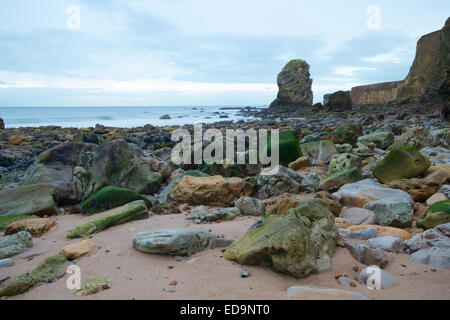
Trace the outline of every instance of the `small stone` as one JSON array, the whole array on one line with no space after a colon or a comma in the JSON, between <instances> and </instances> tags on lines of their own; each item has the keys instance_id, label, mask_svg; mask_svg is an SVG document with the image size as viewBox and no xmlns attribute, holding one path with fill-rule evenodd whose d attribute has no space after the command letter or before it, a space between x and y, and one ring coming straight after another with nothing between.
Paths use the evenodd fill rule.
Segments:
<instances>
[{"instance_id":1,"label":"small stone","mask_svg":"<svg viewBox=\"0 0 450 320\"><path fill-rule=\"evenodd\" d=\"M241 278L246 278L250 277L251 272L250 271L248 268L244 268L242 269Z\"/></svg>"},{"instance_id":2,"label":"small stone","mask_svg":"<svg viewBox=\"0 0 450 320\"><path fill-rule=\"evenodd\" d=\"M178 285L177 284L177 281L173 280L175 281L170 282L169 285L174 286Z\"/></svg>"},{"instance_id":3,"label":"small stone","mask_svg":"<svg viewBox=\"0 0 450 320\"><path fill-rule=\"evenodd\" d=\"M14 264L14 261L12 259L6 258L4 259L0 259L0 268L8 267Z\"/></svg>"},{"instance_id":4,"label":"small stone","mask_svg":"<svg viewBox=\"0 0 450 320\"><path fill-rule=\"evenodd\" d=\"M427 206L430 206L437 202L444 201L448 200L447 196L445 194L441 193L436 193L429 198L428 198L426 202Z\"/></svg>"}]
</instances>

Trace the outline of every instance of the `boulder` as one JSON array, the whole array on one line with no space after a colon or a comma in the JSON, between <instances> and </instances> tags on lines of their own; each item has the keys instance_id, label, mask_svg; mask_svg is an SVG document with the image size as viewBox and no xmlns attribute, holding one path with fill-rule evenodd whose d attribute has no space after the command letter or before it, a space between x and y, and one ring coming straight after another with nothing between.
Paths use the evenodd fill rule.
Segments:
<instances>
[{"instance_id":1,"label":"boulder","mask_svg":"<svg viewBox=\"0 0 450 320\"><path fill-rule=\"evenodd\" d=\"M197 223L211 222L222 221L226 221L233 220L233 219L241 214L241 211L237 208L223 208L225 209L221 209L215 210L211 212L196 212L185 219L190 220L191 220Z\"/></svg>"},{"instance_id":2,"label":"boulder","mask_svg":"<svg viewBox=\"0 0 450 320\"><path fill-rule=\"evenodd\" d=\"M264 203L260 200L255 198L247 197L242 197L235 201L235 206L239 209L242 214L243 215L264 216L266 212L266 208Z\"/></svg>"},{"instance_id":3,"label":"boulder","mask_svg":"<svg viewBox=\"0 0 450 320\"><path fill-rule=\"evenodd\" d=\"M133 190L128 189L124 188L120 188L115 186L107 186L98 191L96 194L90 197L81 203L76 205L72 208L71 213L81 213L87 215L91 215L125 205L126 204L134 201L141 200L145 202L148 207L152 206L151 205L150 201L144 196Z\"/></svg>"},{"instance_id":4,"label":"boulder","mask_svg":"<svg viewBox=\"0 0 450 320\"><path fill-rule=\"evenodd\" d=\"M362 162L361 158L355 155L353 155L349 153L342 153L344 154L339 154L332 157L329 165L328 174L329 175L335 174L342 171L354 168L356 168L360 170L362 169Z\"/></svg>"},{"instance_id":5,"label":"boulder","mask_svg":"<svg viewBox=\"0 0 450 320\"><path fill-rule=\"evenodd\" d=\"M268 208L266 215L268 216L273 215L283 215L291 209L297 207L300 203L300 201L290 198L284 198L279 200L274 204Z\"/></svg>"},{"instance_id":6,"label":"boulder","mask_svg":"<svg viewBox=\"0 0 450 320\"><path fill-rule=\"evenodd\" d=\"M333 193L333 196L344 205L348 207L357 207L362 208L366 204L376 200L388 199L392 199L393 202L404 203L408 202L412 206L414 203L410 195L402 190L387 188L381 186L373 180L369 179L366 179L355 183L343 185L338 192Z\"/></svg>"},{"instance_id":7,"label":"boulder","mask_svg":"<svg viewBox=\"0 0 450 320\"><path fill-rule=\"evenodd\" d=\"M450 269L450 249L444 249L437 247L433 247L429 248L423 249L412 254L411 260L418 263L430 265L432 267L446 270Z\"/></svg>"},{"instance_id":8,"label":"boulder","mask_svg":"<svg viewBox=\"0 0 450 320\"><path fill-rule=\"evenodd\" d=\"M133 202L127 205L121 210L117 213L97 219L91 221L87 223L76 228L67 235L67 238L72 239L86 237L92 234L97 233L115 226L123 224L132 221L145 219L149 217L148 210L144 202L139 200L140 201Z\"/></svg>"},{"instance_id":9,"label":"boulder","mask_svg":"<svg viewBox=\"0 0 450 320\"><path fill-rule=\"evenodd\" d=\"M332 213L320 205L307 201L283 215L271 215L254 225L225 251L224 256L227 260L232 260L244 265L261 265L297 278L301 278L313 273L318 273L329 269L331 265L331 256L335 253L338 234Z\"/></svg>"},{"instance_id":10,"label":"boulder","mask_svg":"<svg viewBox=\"0 0 450 320\"><path fill-rule=\"evenodd\" d=\"M395 180L383 185L385 187L395 189L399 189L404 191L411 195L412 199L415 201L421 201L421 202L425 201L436 192L440 188L442 184L439 184L433 181L428 179L413 178L411 179L405 179Z\"/></svg>"},{"instance_id":11,"label":"boulder","mask_svg":"<svg viewBox=\"0 0 450 320\"><path fill-rule=\"evenodd\" d=\"M402 135L395 137L395 141L390 147L391 149L399 146L408 145L412 145L419 149L425 147L432 146L432 138L430 134L426 128L420 125L413 125L411 126L407 126L402 129Z\"/></svg>"},{"instance_id":12,"label":"boulder","mask_svg":"<svg viewBox=\"0 0 450 320\"><path fill-rule=\"evenodd\" d=\"M270 108L274 109L285 106L303 107L312 105L313 99L313 93L311 89L312 81L313 81L310 77L309 69L310 67L308 63L300 59L295 60L291 60L278 75L277 83L279 88L277 99L270 105Z\"/></svg>"},{"instance_id":13,"label":"boulder","mask_svg":"<svg viewBox=\"0 0 450 320\"><path fill-rule=\"evenodd\" d=\"M342 145L346 145L351 147L356 146L357 141L358 137L362 136L362 124L356 123L351 123L338 128L330 133L326 138L336 144ZM346 152L351 152L351 149Z\"/></svg>"},{"instance_id":14,"label":"boulder","mask_svg":"<svg viewBox=\"0 0 450 320\"><path fill-rule=\"evenodd\" d=\"M271 136L269 133L265 153L266 154L271 156L271 148L278 148L279 156L279 163L284 166L288 166L292 162L303 156L297 137L295 135L295 131L291 130L279 130L279 138L278 145L272 145L272 141Z\"/></svg>"},{"instance_id":15,"label":"boulder","mask_svg":"<svg viewBox=\"0 0 450 320\"><path fill-rule=\"evenodd\" d=\"M324 206L330 211L332 212L335 217L339 216L341 212L342 208L342 207L338 201L329 193L325 191L322 191L317 193L311 201L320 204Z\"/></svg>"},{"instance_id":16,"label":"boulder","mask_svg":"<svg viewBox=\"0 0 450 320\"><path fill-rule=\"evenodd\" d=\"M24 185L39 183L47 183L57 190L58 201L62 203L73 204L87 198L106 186L116 186L131 189L142 194L153 194L159 190L163 177L168 175L166 166L155 166L155 162L144 156L143 151L133 144L128 143L122 140L106 141L100 145L78 142L69 142L59 145L40 154L36 162L28 170L23 181Z\"/></svg>"},{"instance_id":17,"label":"boulder","mask_svg":"<svg viewBox=\"0 0 450 320\"><path fill-rule=\"evenodd\" d=\"M313 166L309 158L307 157L301 157L296 160L290 163L289 163L288 167L293 170L296 171L302 168L309 167Z\"/></svg>"},{"instance_id":18,"label":"boulder","mask_svg":"<svg viewBox=\"0 0 450 320\"><path fill-rule=\"evenodd\" d=\"M392 198L387 198L373 201L366 203L363 208L372 211L375 215L375 223L379 225L385 226L398 227L411 227L414 214L414 210L411 201L407 200L398 199L391 197Z\"/></svg>"},{"instance_id":19,"label":"boulder","mask_svg":"<svg viewBox=\"0 0 450 320\"><path fill-rule=\"evenodd\" d=\"M325 108L329 111L334 112L342 112L351 111L352 109L353 104L350 95L350 91L338 91L332 94L327 94L324 96L324 100L323 104Z\"/></svg>"},{"instance_id":20,"label":"boulder","mask_svg":"<svg viewBox=\"0 0 450 320\"><path fill-rule=\"evenodd\" d=\"M406 145L394 148L388 154L381 162L374 167L372 171L375 177L385 184L395 180L414 178L421 174L431 166L430 161L425 157L413 146Z\"/></svg>"},{"instance_id":21,"label":"boulder","mask_svg":"<svg viewBox=\"0 0 450 320\"><path fill-rule=\"evenodd\" d=\"M5 236L0 239L0 259L12 257L13 256L23 252L32 247L32 237L30 233L25 231L22 231L15 234Z\"/></svg>"},{"instance_id":22,"label":"boulder","mask_svg":"<svg viewBox=\"0 0 450 320\"><path fill-rule=\"evenodd\" d=\"M325 163L329 163L331 159L334 155L338 153L334 143L328 140L321 140L319 146L318 161L322 161Z\"/></svg>"},{"instance_id":23,"label":"boulder","mask_svg":"<svg viewBox=\"0 0 450 320\"><path fill-rule=\"evenodd\" d=\"M26 231L30 233L34 237L39 237L51 229L55 225L55 221L51 219L45 218L39 218L35 219L27 219L13 222L6 227L5 231L5 235L9 235L17 233L21 231Z\"/></svg>"},{"instance_id":24,"label":"boulder","mask_svg":"<svg viewBox=\"0 0 450 320\"><path fill-rule=\"evenodd\" d=\"M83 240L75 242L69 244L65 246L61 249L61 254L63 255L70 260L78 259L92 251L94 249L98 247L98 244L90 240Z\"/></svg>"},{"instance_id":25,"label":"boulder","mask_svg":"<svg viewBox=\"0 0 450 320\"><path fill-rule=\"evenodd\" d=\"M191 205L206 205L226 207L231 203L242 195L244 190L244 180L235 177L231 178L225 178L221 176L203 177L196 177L186 175L176 181L169 192L168 199L181 203L187 203Z\"/></svg>"},{"instance_id":26,"label":"boulder","mask_svg":"<svg viewBox=\"0 0 450 320\"><path fill-rule=\"evenodd\" d=\"M357 142L364 145L369 145L374 144L377 148L381 149L385 149L391 145L394 141L394 135L389 131L378 131L367 135L361 136L357 139Z\"/></svg>"},{"instance_id":27,"label":"boulder","mask_svg":"<svg viewBox=\"0 0 450 320\"><path fill-rule=\"evenodd\" d=\"M304 178L300 175L291 169L287 168L283 166L276 166L276 167L267 169L262 171L260 175L257 176L256 181L256 186L258 190L258 198L263 199L284 193L297 193L301 190L303 190L301 183Z\"/></svg>"},{"instance_id":28,"label":"boulder","mask_svg":"<svg viewBox=\"0 0 450 320\"><path fill-rule=\"evenodd\" d=\"M384 237L379 237L373 238L368 240L367 243L370 247L377 248L381 249L385 251L397 253L401 251L402 244L402 240L398 237L392 236L382 236Z\"/></svg>"},{"instance_id":29,"label":"boulder","mask_svg":"<svg viewBox=\"0 0 450 320\"><path fill-rule=\"evenodd\" d=\"M345 247L349 250L352 256L359 262L366 265L370 266L374 265L380 267L382 270L388 264L388 260L386 255L382 249L376 248L372 248L365 244L354 244L348 241L344 242Z\"/></svg>"},{"instance_id":30,"label":"boulder","mask_svg":"<svg viewBox=\"0 0 450 320\"><path fill-rule=\"evenodd\" d=\"M450 222L450 200L445 200L447 201L442 201L434 203L433 205L429 207L427 211L417 220L417 226L426 229L434 228L436 226Z\"/></svg>"},{"instance_id":31,"label":"boulder","mask_svg":"<svg viewBox=\"0 0 450 320\"><path fill-rule=\"evenodd\" d=\"M348 208L344 210L343 214L343 218L350 222L354 225L370 224L374 224L375 220L375 214L371 211L366 209L360 208Z\"/></svg>"},{"instance_id":32,"label":"boulder","mask_svg":"<svg viewBox=\"0 0 450 320\"><path fill-rule=\"evenodd\" d=\"M168 229L142 232L135 235L133 239L133 247L137 250L147 253L177 255L187 255L189 256L207 249L213 249L219 247L225 247L229 245L233 242L233 239L227 238L222 238L215 234L203 230L191 229Z\"/></svg>"},{"instance_id":33,"label":"boulder","mask_svg":"<svg viewBox=\"0 0 450 320\"><path fill-rule=\"evenodd\" d=\"M351 168L338 172L334 173L323 178L320 184L320 190L335 190L346 184L353 183L359 181L363 179L360 169L356 168Z\"/></svg>"},{"instance_id":34,"label":"boulder","mask_svg":"<svg viewBox=\"0 0 450 320\"><path fill-rule=\"evenodd\" d=\"M0 216L7 215L34 215L38 216L51 215L55 215L57 212L57 207L55 201L56 197L56 193L55 189L47 185L41 184L27 186L8 189L0 190Z\"/></svg>"},{"instance_id":35,"label":"boulder","mask_svg":"<svg viewBox=\"0 0 450 320\"><path fill-rule=\"evenodd\" d=\"M436 203L441 201L445 201L449 199L447 195L443 193L435 193L435 194L428 198L426 202L427 207L428 206L431 206Z\"/></svg>"},{"instance_id":36,"label":"boulder","mask_svg":"<svg viewBox=\"0 0 450 320\"><path fill-rule=\"evenodd\" d=\"M3 215L5 216L0 216L0 231L4 231L8 225L16 221L18 221L28 219L34 219L39 218L38 216L30 215Z\"/></svg>"}]
</instances>

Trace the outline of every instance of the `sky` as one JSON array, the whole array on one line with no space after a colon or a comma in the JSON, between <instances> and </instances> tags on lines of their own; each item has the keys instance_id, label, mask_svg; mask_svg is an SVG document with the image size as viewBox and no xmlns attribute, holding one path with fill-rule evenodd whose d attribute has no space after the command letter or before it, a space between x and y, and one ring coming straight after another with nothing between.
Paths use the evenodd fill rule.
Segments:
<instances>
[{"instance_id":1,"label":"sky","mask_svg":"<svg viewBox=\"0 0 450 320\"><path fill-rule=\"evenodd\" d=\"M284 65L292 59L300 58L309 62L315 102L322 102L324 94L365 84L403 79L407 74L414 58L416 42L422 35L441 29L450 13L450 0L417 1L413 0L380 1L352 0L341 1L265 0L88 0L15 0L0 2L0 106L248 106L262 106L270 104L277 94L276 78Z\"/></svg>"}]
</instances>

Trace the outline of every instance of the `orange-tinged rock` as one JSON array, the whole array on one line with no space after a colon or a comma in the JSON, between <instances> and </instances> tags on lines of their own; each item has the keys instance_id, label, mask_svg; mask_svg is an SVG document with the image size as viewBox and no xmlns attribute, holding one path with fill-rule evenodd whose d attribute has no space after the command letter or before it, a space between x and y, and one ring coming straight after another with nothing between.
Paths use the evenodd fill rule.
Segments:
<instances>
[{"instance_id":1,"label":"orange-tinged rock","mask_svg":"<svg viewBox=\"0 0 450 320\"><path fill-rule=\"evenodd\" d=\"M348 230L353 231L359 231L367 229L372 227L377 229L378 233L377 237L388 236L396 236L403 240L407 240L411 238L411 234L405 230L397 228L384 226L374 225L354 225L356 226L351 226L347 228Z\"/></svg>"},{"instance_id":2,"label":"orange-tinged rock","mask_svg":"<svg viewBox=\"0 0 450 320\"><path fill-rule=\"evenodd\" d=\"M12 145L17 145L15 146L22 144L26 139L24 135L20 134L16 135L13 135L8 138L8 143Z\"/></svg>"},{"instance_id":3,"label":"orange-tinged rock","mask_svg":"<svg viewBox=\"0 0 450 320\"><path fill-rule=\"evenodd\" d=\"M21 231L25 231L29 232L32 236L36 237L40 237L41 235L45 233L49 230L55 225L55 221L51 219L45 218L38 218L34 219L29 219L21 220L13 222L6 227L5 231L5 235L9 235L17 233Z\"/></svg>"},{"instance_id":4,"label":"orange-tinged rock","mask_svg":"<svg viewBox=\"0 0 450 320\"><path fill-rule=\"evenodd\" d=\"M62 254L70 260L77 259L85 255L97 247L98 247L98 244L92 241L88 240L83 240L81 241L74 242L72 243L67 245L61 249L61 254Z\"/></svg>"}]
</instances>

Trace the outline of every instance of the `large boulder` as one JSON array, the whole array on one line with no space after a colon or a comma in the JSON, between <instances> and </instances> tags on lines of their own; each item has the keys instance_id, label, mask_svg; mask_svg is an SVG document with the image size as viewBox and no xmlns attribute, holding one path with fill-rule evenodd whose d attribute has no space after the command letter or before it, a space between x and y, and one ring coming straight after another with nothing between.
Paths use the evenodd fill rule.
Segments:
<instances>
[{"instance_id":1,"label":"large boulder","mask_svg":"<svg viewBox=\"0 0 450 320\"><path fill-rule=\"evenodd\" d=\"M7 215L34 215L38 216L53 215L57 213L57 209L55 201L56 199L56 192L54 188L44 184L37 184L18 188L6 189L0 191L0 216Z\"/></svg>"},{"instance_id":2,"label":"large boulder","mask_svg":"<svg viewBox=\"0 0 450 320\"><path fill-rule=\"evenodd\" d=\"M444 224L450 222L450 199L445 201L441 201L437 202L430 206L427 210L417 221L417 225L422 228L427 229L433 228L439 225Z\"/></svg>"},{"instance_id":3,"label":"large boulder","mask_svg":"<svg viewBox=\"0 0 450 320\"><path fill-rule=\"evenodd\" d=\"M312 81L313 81L310 77L309 69L310 67L308 63L300 59L290 60L279 74L277 81L279 89L277 99L272 103L270 107L273 108L285 106L290 106L299 107L312 105L313 99L313 93L311 89Z\"/></svg>"},{"instance_id":4,"label":"large boulder","mask_svg":"<svg viewBox=\"0 0 450 320\"><path fill-rule=\"evenodd\" d=\"M244 188L244 180L236 177L230 178L225 178L221 176L203 177L196 177L186 175L175 182L169 194L168 199L181 203L187 203L191 205L212 205L225 207L242 195Z\"/></svg>"},{"instance_id":5,"label":"large boulder","mask_svg":"<svg viewBox=\"0 0 450 320\"><path fill-rule=\"evenodd\" d=\"M388 131L378 131L373 133L358 137L357 142L361 144L366 145L374 144L376 148L383 149L385 149L391 145L394 141L394 136L392 132Z\"/></svg>"},{"instance_id":6,"label":"large boulder","mask_svg":"<svg viewBox=\"0 0 450 320\"><path fill-rule=\"evenodd\" d=\"M352 110L353 103L352 102L350 95L350 91L337 91L337 92L330 94L328 94L324 95L324 104L323 102L324 107L328 109L328 111L337 112L343 112Z\"/></svg>"},{"instance_id":7,"label":"large boulder","mask_svg":"<svg viewBox=\"0 0 450 320\"><path fill-rule=\"evenodd\" d=\"M430 161L420 153L416 147L408 145L397 147L391 150L385 158L372 169L373 175L383 183L388 183L395 180L414 178L421 174L431 166Z\"/></svg>"},{"instance_id":8,"label":"large boulder","mask_svg":"<svg viewBox=\"0 0 450 320\"><path fill-rule=\"evenodd\" d=\"M414 210L413 209L414 202L409 194L401 190L396 189L384 188L377 184L373 180L367 179L351 184L347 184L340 188L339 191L333 194L341 203L350 207L360 207L371 211L377 216L375 220L377 224L388 226L399 227L411 226Z\"/></svg>"},{"instance_id":9,"label":"large boulder","mask_svg":"<svg viewBox=\"0 0 450 320\"><path fill-rule=\"evenodd\" d=\"M219 247L225 247L229 245L233 242L233 239L227 238L222 238L217 235L207 231L194 229L186 229L181 228L177 229L168 229L142 232L135 235L133 239L133 247L137 250L147 253L174 255L187 255L189 256L207 249L213 249Z\"/></svg>"},{"instance_id":10,"label":"large boulder","mask_svg":"<svg viewBox=\"0 0 450 320\"><path fill-rule=\"evenodd\" d=\"M30 167L22 184L27 185L39 183L46 183L57 189L58 202L74 204L94 194L105 186L116 186L131 189L142 194L152 194L159 190L162 179L170 174L168 170L168 165L151 158L145 157L143 151L133 144L128 143L122 140L107 141L101 145L79 142L69 142L59 145L40 154L35 164Z\"/></svg>"},{"instance_id":11,"label":"large boulder","mask_svg":"<svg viewBox=\"0 0 450 320\"><path fill-rule=\"evenodd\" d=\"M271 196L278 195L284 193L297 193L301 190L305 190L302 184L304 178L296 172L291 169L287 168L283 166L276 166L276 167L263 170L256 180L256 184L258 191L258 198L265 199Z\"/></svg>"},{"instance_id":12,"label":"large boulder","mask_svg":"<svg viewBox=\"0 0 450 320\"><path fill-rule=\"evenodd\" d=\"M224 253L224 258L235 261L244 265L261 265L297 278L303 278L312 273L317 273L327 270L331 267L331 256L335 253L338 234L334 221L333 214L321 205L311 202L303 202L296 208L289 211L283 215L270 215L250 228L245 234L231 245Z\"/></svg>"}]
</instances>

